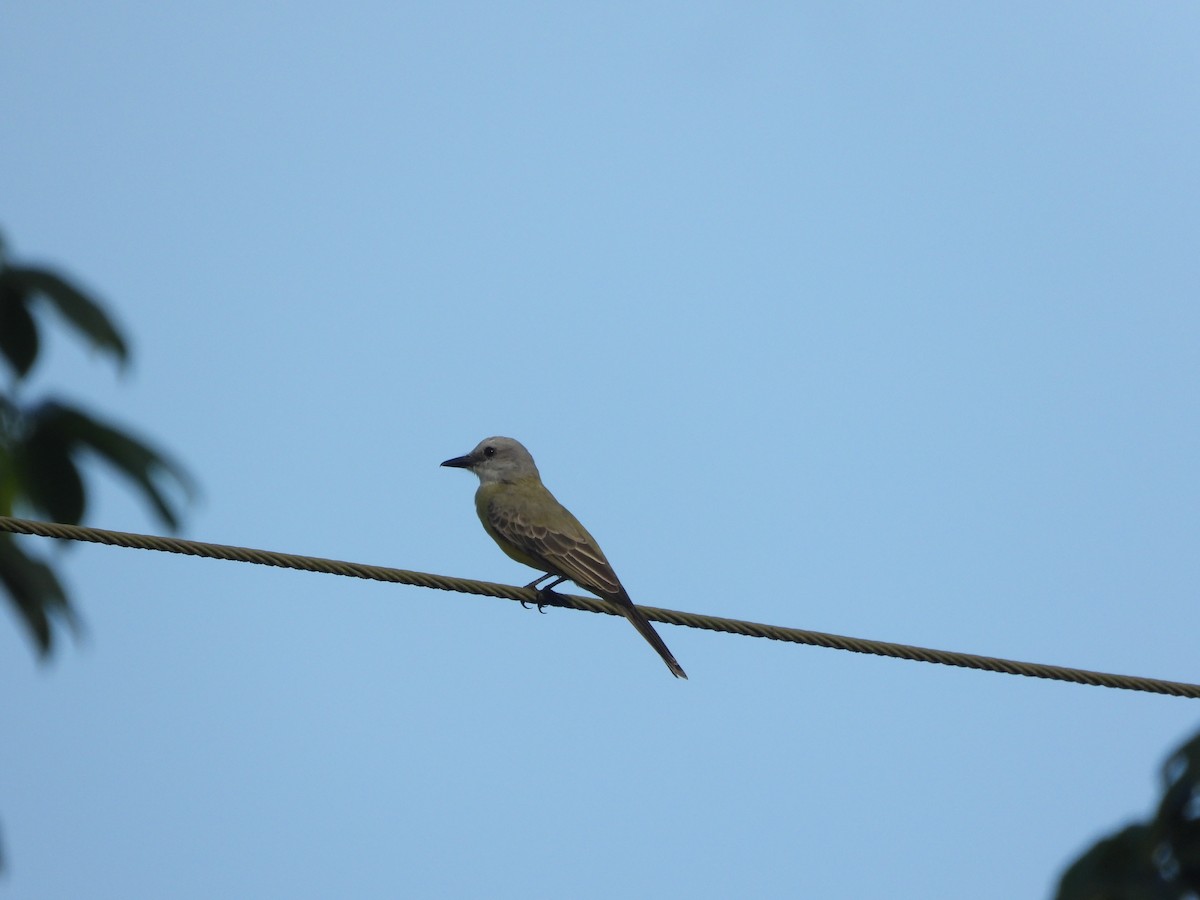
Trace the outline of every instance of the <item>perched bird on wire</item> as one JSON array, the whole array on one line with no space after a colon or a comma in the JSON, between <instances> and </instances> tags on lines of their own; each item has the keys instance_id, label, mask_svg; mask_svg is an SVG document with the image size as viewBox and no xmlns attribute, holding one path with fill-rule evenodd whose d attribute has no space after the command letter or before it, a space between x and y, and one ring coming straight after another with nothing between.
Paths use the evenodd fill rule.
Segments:
<instances>
[{"instance_id":1,"label":"perched bird on wire","mask_svg":"<svg viewBox=\"0 0 1200 900\"><path fill-rule=\"evenodd\" d=\"M481 481L475 497L477 513L486 531L508 556L546 574L527 585L534 588L551 577L557 579L541 590L547 591L567 579L620 607L633 626L655 649L675 676L687 679L686 674L648 620L632 602L595 539L541 482L540 474L529 451L516 440L500 436L483 439L470 454L447 460L440 465L471 470Z\"/></svg>"}]
</instances>

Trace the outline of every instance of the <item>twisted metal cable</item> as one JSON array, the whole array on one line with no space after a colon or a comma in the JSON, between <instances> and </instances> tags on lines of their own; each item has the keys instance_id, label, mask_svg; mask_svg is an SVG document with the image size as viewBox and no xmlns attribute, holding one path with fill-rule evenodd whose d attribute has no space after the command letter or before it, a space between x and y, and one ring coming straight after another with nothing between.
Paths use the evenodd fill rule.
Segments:
<instances>
[{"instance_id":1,"label":"twisted metal cable","mask_svg":"<svg viewBox=\"0 0 1200 900\"><path fill-rule=\"evenodd\" d=\"M566 594L543 595L534 589L372 565L226 545L0 516L0 531L158 551L361 578L574 609L623 617L620 607L605 600ZM1200 685L1107 673L939 650L645 606L638 606L649 620L668 624L908 660L1096 686L1200 699Z\"/></svg>"}]
</instances>

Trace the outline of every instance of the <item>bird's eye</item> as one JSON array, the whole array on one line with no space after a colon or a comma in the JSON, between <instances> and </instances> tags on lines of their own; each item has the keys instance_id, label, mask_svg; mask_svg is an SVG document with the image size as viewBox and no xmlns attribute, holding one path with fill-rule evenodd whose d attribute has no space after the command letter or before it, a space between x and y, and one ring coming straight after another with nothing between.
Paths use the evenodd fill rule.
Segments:
<instances>
[{"instance_id":1,"label":"bird's eye","mask_svg":"<svg viewBox=\"0 0 1200 900\"><path fill-rule=\"evenodd\" d=\"M488 458L494 457L496 451L493 446L486 446L483 452L483 455Z\"/></svg>"}]
</instances>

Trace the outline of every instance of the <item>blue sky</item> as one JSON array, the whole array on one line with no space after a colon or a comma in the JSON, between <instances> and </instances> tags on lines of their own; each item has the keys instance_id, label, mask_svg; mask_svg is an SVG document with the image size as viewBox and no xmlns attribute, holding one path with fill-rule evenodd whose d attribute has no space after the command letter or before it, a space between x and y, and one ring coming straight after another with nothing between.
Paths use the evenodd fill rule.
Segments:
<instances>
[{"instance_id":1,"label":"blue sky","mask_svg":"<svg viewBox=\"0 0 1200 900\"><path fill-rule=\"evenodd\" d=\"M55 390L149 436L183 460L204 486L184 536L514 583L534 577L494 548L473 516L473 478L436 465L498 432L525 442L551 488L595 533L637 602L948 649L1196 682L1200 326L1199 9L1190 3L844 4L13 4L0 37L6 137L0 150L1 225L15 257L59 266L104 297L132 337L137 361L125 379L57 333L28 395ZM543 617L508 602L133 551L30 543L60 560L88 630L42 666L12 620L0 630L0 690L6 722L0 804L13 897L698 897L1046 897L1064 865L1099 836L1152 809L1160 760L1198 726L1195 702L1036 681L660 627L691 680L678 683L625 622L555 609ZM97 466L89 523L123 530L159 530L118 479Z\"/></svg>"}]
</instances>

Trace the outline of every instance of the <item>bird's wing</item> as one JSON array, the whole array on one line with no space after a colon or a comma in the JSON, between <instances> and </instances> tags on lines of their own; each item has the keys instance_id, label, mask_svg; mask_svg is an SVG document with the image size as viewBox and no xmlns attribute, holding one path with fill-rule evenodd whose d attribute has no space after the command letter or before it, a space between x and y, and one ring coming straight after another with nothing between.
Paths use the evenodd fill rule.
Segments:
<instances>
[{"instance_id":1,"label":"bird's wing","mask_svg":"<svg viewBox=\"0 0 1200 900\"><path fill-rule=\"evenodd\" d=\"M602 595L624 594L623 588L600 548L583 527L564 508L558 507L569 519L571 534L564 528L531 524L520 509L504 504L488 504L486 515L490 525L525 554L539 561L547 572L565 576L579 586Z\"/></svg>"}]
</instances>

